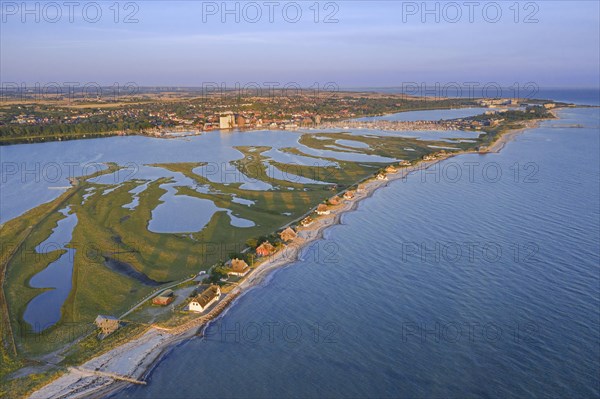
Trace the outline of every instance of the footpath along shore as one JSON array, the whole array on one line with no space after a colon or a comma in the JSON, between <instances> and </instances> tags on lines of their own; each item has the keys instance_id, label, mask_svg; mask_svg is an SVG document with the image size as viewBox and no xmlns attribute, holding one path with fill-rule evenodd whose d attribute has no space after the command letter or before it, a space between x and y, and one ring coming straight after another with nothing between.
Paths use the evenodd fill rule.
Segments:
<instances>
[{"instance_id":1,"label":"footpath along shore","mask_svg":"<svg viewBox=\"0 0 600 399\"><path fill-rule=\"evenodd\" d=\"M151 327L139 336L124 344L92 359L76 368L71 368L64 374L32 394L29 398L38 399L62 398L66 399L85 398L104 398L126 387L130 383L107 376L112 374L134 380L143 381L160 361L164 355L178 344L197 335L198 331L203 328L220 315L240 296L262 283L273 270L297 261L303 248L322 237L324 230L339 223L343 214L357 208L359 202L372 196L375 191L393 181L405 178L411 173L428 168L448 158L475 151L462 151L453 153L447 153L442 157L429 161L421 161L410 167L399 168L396 173L387 174L388 180L371 179L364 182L364 190L357 192L353 200L344 200L340 205L330 207L330 215L318 216L309 227L298 227L298 237L282 249L264 260L237 286L233 289L213 308L205 315L172 329ZM509 131L503 134L487 148L486 152L498 152L518 135L539 125L539 120L526 121L524 128ZM100 373L93 374L94 370Z\"/></svg>"}]
</instances>

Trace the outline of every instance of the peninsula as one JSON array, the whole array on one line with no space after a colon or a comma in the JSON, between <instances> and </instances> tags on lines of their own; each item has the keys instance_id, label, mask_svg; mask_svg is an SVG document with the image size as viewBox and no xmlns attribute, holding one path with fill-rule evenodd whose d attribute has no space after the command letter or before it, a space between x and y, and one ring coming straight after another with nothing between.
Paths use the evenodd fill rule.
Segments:
<instances>
[{"instance_id":1,"label":"peninsula","mask_svg":"<svg viewBox=\"0 0 600 399\"><path fill-rule=\"evenodd\" d=\"M101 172L71 180L71 187L51 202L45 203L5 223L0 233L3 242L2 259L2 357L3 396L25 395L52 381L32 397L77 396L118 388L127 383L142 383L147 372L170 345L193 335L251 287L260 283L269 271L294 261L306 244L318 239L327 227L339 222L341 215L391 181L455 155L470 152L495 152L516 132L553 117L551 100L521 104L509 109L493 109L471 117L435 123L421 122L425 126L458 133L457 138L426 140L398 135L377 135L380 126L369 126L362 122L347 121L338 123L373 132L363 135L336 129L338 122L331 121L325 130L297 130L299 147L279 148L279 152L295 159L313 159L316 163L285 162L272 154L273 147L247 145L234 147L242 156L231 164L242 176L267 185L262 189L248 189L243 181L218 181L208 175L206 162L153 163L143 166L164 172L166 176L155 179L135 177L113 184L100 183L98 179L118 173L124 166L109 162ZM72 288L61 308L61 319L39 330L23 317L32 301L46 290L31 285L31 279L62 257L70 249L74 249ZM210 201L217 209L201 229L183 233L163 233L150 230L154 212L171 189L176 197ZM35 249L53 235L60 223L76 214L71 241L66 247L43 253ZM340 155L373 157L382 161L340 160L327 152L333 149ZM196 300L200 311L192 311L191 302L212 287L218 287L218 295ZM173 174L183 177L194 184L180 184ZM351 109L350 115L362 115L358 109ZM470 136L468 140L461 138L461 131ZM122 354L127 353L128 362L122 362Z\"/></svg>"}]
</instances>

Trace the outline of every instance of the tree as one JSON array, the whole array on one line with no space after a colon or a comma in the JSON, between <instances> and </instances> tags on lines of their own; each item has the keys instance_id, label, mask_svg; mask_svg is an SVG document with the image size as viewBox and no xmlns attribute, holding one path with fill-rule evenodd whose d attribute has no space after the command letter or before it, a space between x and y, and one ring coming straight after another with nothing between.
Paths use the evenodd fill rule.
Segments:
<instances>
[{"instance_id":1,"label":"tree","mask_svg":"<svg viewBox=\"0 0 600 399\"><path fill-rule=\"evenodd\" d=\"M259 245L259 242L257 238L251 238L246 241L246 245L251 248L254 249Z\"/></svg>"}]
</instances>

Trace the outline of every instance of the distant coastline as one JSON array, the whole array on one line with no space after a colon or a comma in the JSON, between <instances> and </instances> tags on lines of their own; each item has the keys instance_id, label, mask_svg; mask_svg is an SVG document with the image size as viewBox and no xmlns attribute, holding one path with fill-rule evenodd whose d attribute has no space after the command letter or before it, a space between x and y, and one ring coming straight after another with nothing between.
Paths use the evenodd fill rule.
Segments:
<instances>
[{"instance_id":1,"label":"distant coastline","mask_svg":"<svg viewBox=\"0 0 600 399\"><path fill-rule=\"evenodd\" d=\"M287 129L279 127L275 128L266 125L261 126L243 127L237 127L229 129L222 129L218 128L207 130L202 130L185 126L178 126L144 131L124 130L120 129L85 133L68 133L50 134L42 136L30 136L0 137L0 147L5 146L23 144L34 144L61 141L82 140L113 137L118 136L135 136L164 139L174 139L188 137L192 137L213 132L219 132L223 133L234 132L245 132L265 130L284 130L295 131L308 129L305 127L299 126L293 129ZM390 113L371 112L350 119L342 118L335 120L324 120L323 123L342 123L349 120L360 118L390 115L406 112L438 110L445 110L469 108L475 105L449 106L443 106L432 101L430 106L426 106L404 109L400 109ZM575 105L578 107L598 107L591 105ZM317 125L311 128L319 128Z\"/></svg>"}]
</instances>

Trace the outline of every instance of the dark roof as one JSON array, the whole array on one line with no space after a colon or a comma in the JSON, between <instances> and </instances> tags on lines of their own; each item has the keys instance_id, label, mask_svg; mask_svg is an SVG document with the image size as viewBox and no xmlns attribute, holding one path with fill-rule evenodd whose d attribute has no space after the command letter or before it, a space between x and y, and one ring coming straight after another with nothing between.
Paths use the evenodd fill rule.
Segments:
<instances>
[{"instance_id":1,"label":"dark roof","mask_svg":"<svg viewBox=\"0 0 600 399\"><path fill-rule=\"evenodd\" d=\"M212 300L216 297L219 289L217 285L212 285L194 298L194 301L198 302L203 308Z\"/></svg>"}]
</instances>

